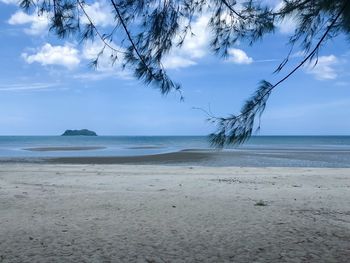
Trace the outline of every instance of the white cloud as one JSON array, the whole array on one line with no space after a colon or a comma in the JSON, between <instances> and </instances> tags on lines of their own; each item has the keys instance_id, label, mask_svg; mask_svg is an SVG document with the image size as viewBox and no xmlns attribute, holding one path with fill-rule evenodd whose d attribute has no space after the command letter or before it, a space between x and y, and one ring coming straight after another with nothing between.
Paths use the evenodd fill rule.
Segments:
<instances>
[{"instance_id":1,"label":"white cloud","mask_svg":"<svg viewBox=\"0 0 350 263\"><path fill-rule=\"evenodd\" d=\"M227 61L232 62L238 64L251 64L253 61L253 59L246 54L243 50L234 48L232 48L228 50L229 57L227 60Z\"/></svg>"},{"instance_id":2,"label":"white cloud","mask_svg":"<svg viewBox=\"0 0 350 263\"><path fill-rule=\"evenodd\" d=\"M4 3L5 4L13 4L17 5L18 4L20 0L0 0L0 2Z\"/></svg>"},{"instance_id":3,"label":"white cloud","mask_svg":"<svg viewBox=\"0 0 350 263\"><path fill-rule=\"evenodd\" d=\"M96 59L98 55L101 51L103 49L104 45L101 40L97 40L92 42L90 41L86 42L83 46L82 51L82 59L88 60L92 60ZM119 61L116 61L116 62L113 67L112 63L110 56L112 55L112 51L107 47L106 46L103 53L99 56L98 63L97 71L105 72L108 71L112 71L114 67L116 67L120 65ZM118 49L120 48L116 47L114 48Z\"/></svg>"},{"instance_id":4,"label":"white cloud","mask_svg":"<svg viewBox=\"0 0 350 263\"><path fill-rule=\"evenodd\" d=\"M24 58L27 63L31 64L35 62L39 63L42 65L60 65L65 67L69 69L72 69L77 66L80 62L79 51L73 47L69 45L59 46L53 46L47 42L39 49L37 53L30 55L26 53L22 53L22 57Z\"/></svg>"},{"instance_id":5,"label":"white cloud","mask_svg":"<svg viewBox=\"0 0 350 263\"><path fill-rule=\"evenodd\" d=\"M330 56L320 56L318 59L316 66L315 65L316 60L311 61L309 65L305 68L306 72L315 76L316 79L321 80L325 80L336 79L337 77L337 73L335 69L332 67L335 66L339 62L336 56L332 55L328 55Z\"/></svg>"},{"instance_id":6,"label":"white cloud","mask_svg":"<svg viewBox=\"0 0 350 263\"><path fill-rule=\"evenodd\" d=\"M192 25L192 31L195 35L188 35L185 40L182 46L178 48L174 48L166 58L165 56L163 63L166 68L171 69L188 67L197 64L195 61L207 55L208 51L208 45L210 36L209 31L207 27L209 19L209 15L203 15L198 17Z\"/></svg>"},{"instance_id":7,"label":"white cloud","mask_svg":"<svg viewBox=\"0 0 350 263\"><path fill-rule=\"evenodd\" d=\"M189 36L185 41L182 47L183 51L184 52L192 58L201 58L205 56L207 54L208 50L208 44L210 36L208 31L209 31L207 26L209 21L209 16L205 15L204 15L200 17L193 23L192 27L192 31L194 34L194 36Z\"/></svg>"},{"instance_id":8,"label":"white cloud","mask_svg":"<svg viewBox=\"0 0 350 263\"><path fill-rule=\"evenodd\" d=\"M85 73L81 74L77 74L74 76L75 78L92 80L97 80L109 77L116 77L124 79L132 79L131 74L132 75L130 71L122 68L122 54L118 53L118 59L112 64L111 56L113 53L107 46L103 53L99 56L97 68L94 72ZM96 59L98 55L101 51L104 45L101 40L97 40L92 42L86 42L82 49L82 53L81 58L87 61L90 61ZM122 51L124 50L120 47L110 44L114 48L118 50Z\"/></svg>"},{"instance_id":9,"label":"white cloud","mask_svg":"<svg viewBox=\"0 0 350 263\"><path fill-rule=\"evenodd\" d=\"M288 17L290 18L286 18L280 22L280 23L276 25L279 30L282 34L290 34L294 33L297 26L297 24L294 18L292 17Z\"/></svg>"},{"instance_id":10,"label":"white cloud","mask_svg":"<svg viewBox=\"0 0 350 263\"><path fill-rule=\"evenodd\" d=\"M22 11L18 11L12 15L8 21L9 25L28 25L28 27L24 29L24 32L30 35L41 35L48 32L49 23L50 17L48 13L44 13L39 16L37 11L33 12L32 14L28 14ZM107 1L97 1L92 4L85 6L85 10L96 26L100 26L104 27L113 25L114 22L113 15L110 10L110 8L106 2ZM7 4L14 4L18 2L13 0L0 0L1 1ZM88 23L88 20L84 14L82 14L81 19L81 23Z\"/></svg>"},{"instance_id":11,"label":"white cloud","mask_svg":"<svg viewBox=\"0 0 350 263\"><path fill-rule=\"evenodd\" d=\"M166 57L163 62L164 67L168 69L172 69L189 67L190 66L198 64L194 61L181 56L171 55L173 56Z\"/></svg>"},{"instance_id":12,"label":"white cloud","mask_svg":"<svg viewBox=\"0 0 350 263\"><path fill-rule=\"evenodd\" d=\"M76 74L72 77L76 79L83 80L96 81L108 78L114 78L126 80L132 80L133 78L131 74L128 71L124 70L125 71L120 70L103 72L96 70L97 71L92 71L84 73L82 73Z\"/></svg>"},{"instance_id":13,"label":"white cloud","mask_svg":"<svg viewBox=\"0 0 350 263\"><path fill-rule=\"evenodd\" d=\"M82 51L82 58L90 60L96 58L96 57L101 51L104 45L103 45L102 41L98 40L94 41L88 41L85 43L84 44ZM104 57L103 55L102 57ZM107 51L108 53L108 50Z\"/></svg>"},{"instance_id":14,"label":"white cloud","mask_svg":"<svg viewBox=\"0 0 350 263\"><path fill-rule=\"evenodd\" d=\"M88 15L94 23L96 26L100 26L104 27L109 26L114 24L113 14L111 13L111 9L109 5L104 1L99 1L89 5L85 5L85 10ZM85 23L90 23L84 14L82 17L82 22Z\"/></svg>"},{"instance_id":15,"label":"white cloud","mask_svg":"<svg viewBox=\"0 0 350 263\"><path fill-rule=\"evenodd\" d=\"M293 34L297 26L297 22L295 19L294 14L291 14L291 16L289 16L283 19L283 20L276 24L276 26L282 34ZM274 0L266 1L267 2L271 2L267 4L272 7L275 12L279 12L284 6L286 4L282 1L278 0L279 1Z\"/></svg>"},{"instance_id":16,"label":"white cloud","mask_svg":"<svg viewBox=\"0 0 350 263\"><path fill-rule=\"evenodd\" d=\"M55 87L59 84L55 83L28 83L26 84L14 84L4 85L0 85L0 92L3 91L24 91L41 90L52 89L50 88Z\"/></svg>"},{"instance_id":17,"label":"white cloud","mask_svg":"<svg viewBox=\"0 0 350 263\"><path fill-rule=\"evenodd\" d=\"M66 44L62 46L54 46L48 43L46 43L40 48L29 53L22 53L22 58L29 64L38 63L44 66L49 65L56 65L63 66L69 69L74 69L83 61L86 65L97 57L104 45L100 39L92 42L90 41L85 43L82 47L80 51L74 46L70 44ZM111 58L112 52L107 46L102 55L99 56L98 65L95 71L91 68L89 72L77 73L72 77L85 80L98 80L110 77L113 77L125 79L131 79L132 75L130 71L122 68L122 55L118 53L119 60L116 60L113 64ZM122 48L111 44L114 48L122 51Z\"/></svg>"},{"instance_id":18,"label":"white cloud","mask_svg":"<svg viewBox=\"0 0 350 263\"><path fill-rule=\"evenodd\" d=\"M35 13L31 14L30 15L21 11L18 11L12 15L8 21L9 25L24 25L29 24L29 27L24 29L24 32L30 35L40 35L48 31L49 17L47 13L45 13L39 16Z\"/></svg>"}]
</instances>

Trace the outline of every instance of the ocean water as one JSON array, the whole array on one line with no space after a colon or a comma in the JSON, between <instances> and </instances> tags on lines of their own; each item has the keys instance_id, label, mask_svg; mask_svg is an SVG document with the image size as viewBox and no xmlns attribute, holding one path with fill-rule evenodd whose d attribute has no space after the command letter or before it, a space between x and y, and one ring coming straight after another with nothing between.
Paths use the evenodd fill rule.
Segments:
<instances>
[{"instance_id":1,"label":"ocean water","mask_svg":"<svg viewBox=\"0 0 350 263\"><path fill-rule=\"evenodd\" d=\"M206 136L109 136L87 137L74 136L70 137L54 136L0 136L0 158L23 157L59 157L90 156L134 156L156 154L175 152L188 149L210 149L210 144ZM330 153L335 152L346 152L350 151L350 136L254 136L245 144L238 147L231 147L225 150L230 151L282 151L286 152L291 151L309 151L320 152L325 151ZM104 149L72 151L31 151L27 148L40 148L43 147L104 147Z\"/></svg>"},{"instance_id":2,"label":"ocean water","mask_svg":"<svg viewBox=\"0 0 350 263\"><path fill-rule=\"evenodd\" d=\"M0 158L9 157L57 157L90 156L133 156L155 154L174 152L184 149L191 148L208 148L209 144L205 137L193 136L180 137L178 136L101 136L93 137L85 136L0 136ZM27 148L40 148L43 147L104 147L104 149L71 151L31 151Z\"/></svg>"}]
</instances>

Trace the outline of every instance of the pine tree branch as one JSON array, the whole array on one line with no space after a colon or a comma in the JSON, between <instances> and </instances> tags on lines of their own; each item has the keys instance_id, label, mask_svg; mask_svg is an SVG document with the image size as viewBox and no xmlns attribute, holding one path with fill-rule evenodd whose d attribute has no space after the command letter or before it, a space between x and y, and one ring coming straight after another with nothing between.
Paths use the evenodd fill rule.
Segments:
<instances>
[{"instance_id":1,"label":"pine tree branch","mask_svg":"<svg viewBox=\"0 0 350 263\"><path fill-rule=\"evenodd\" d=\"M142 79L148 84L153 82L154 84L159 86L162 94L167 94L169 91L174 90L180 93L180 99L182 102L183 98L180 89L180 85L172 81L167 74L160 61L153 60L154 63L156 63L156 69L154 73L153 69L146 62L143 56L140 52L132 37L130 32L120 11L117 5L114 0L110 0L111 3L122 26L131 45L132 50L136 53L136 55L141 63L145 69L145 72L148 72L148 76L143 73L139 74L138 69L134 70L140 80ZM151 59L152 64L152 57L153 56L149 55L148 59Z\"/></svg>"},{"instance_id":2,"label":"pine tree branch","mask_svg":"<svg viewBox=\"0 0 350 263\"><path fill-rule=\"evenodd\" d=\"M113 51L120 53L125 54L126 52L119 50L115 48L109 43L108 43L99 31L95 25L91 18L86 11L83 5L83 3L78 0L77 2L79 6L83 12L85 16L88 20L91 25L98 36L105 45Z\"/></svg>"},{"instance_id":3,"label":"pine tree branch","mask_svg":"<svg viewBox=\"0 0 350 263\"><path fill-rule=\"evenodd\" d=\"M224 5L233 13L240 18L244 20L247 18L243 16L239 13L225 0L221 0Z\"/></svg>"},{"instance_id":4,"label":"pine tree branch","mask_svg":"<svg viewBox=\"0 0 350 263\"><path fill-rule=\"evenodd\" d=\"M114 1L115 0L110 0L111 3L115 10L118 17L125 32L129 41L131 44L135 52L142 63L146 68L147 70L151 75L154 79L157 79L153 72L149 67L148 65L144 60L138 49L135 44L128 29L122 16L119 10L119 9Z\"/></svg>"},{"instance_id":5,"label":"pine tree branch","mask_svg":"<svg viewBox=\"0 0 350 263\"><path fill-rule=\"evenodd\" d=\"M285 81L291 76L308 61L314 57L318 52L320 47L346 8L347 2L343 7L331 21L324 33L311 52L292 70L288 74L273 85L265 81L262 82L260 87L252 98L247 101L242 111L239 115L234 115L227 118L221 118L217 117L209 118L210 121L219 124L218 132L211 135L212 144L216 146L223 147L227 142L237 144L244 142L251 135L255 117L259 113L261 115L265 108L268 97L275 88ZM229 135L226 134L228 130Z\"/></svg>"},{"instance_id":6,"label":"pine tree branch","mask_svg":"<svg viewBox=\"0 0 350 263\"><path fill-rule=\"evenodd\" d=\"M289 9L288 8L288 12L284 11L280 12L274 12L270 14L273 16L278 16L285 15L292 12L310 2L314 0L305 0L301 2L300 3L293 6L293 8Z\"/></svg>"},{"instance_id":7,"label":"pine tree branch","mask_svg":"<svg viewBox=\"0 0 350 263\"><path fill-rule=\"evenodd\" d=\"M325 32L320 39L314 48L298 65L284 77L276 83L264 94L262 98L264 97L279 85L285 81L292 75L301 67L311 58L317 53L321 45L335 24L338 19L345 9L346 5L345 5L341 11L340 11L327 28ZM244 112L237 116L238 117L241 115L246 114L249 110L246 112ZM258 102L254 104L255 107L258 103Z\"/></svg>"}]
</instances>

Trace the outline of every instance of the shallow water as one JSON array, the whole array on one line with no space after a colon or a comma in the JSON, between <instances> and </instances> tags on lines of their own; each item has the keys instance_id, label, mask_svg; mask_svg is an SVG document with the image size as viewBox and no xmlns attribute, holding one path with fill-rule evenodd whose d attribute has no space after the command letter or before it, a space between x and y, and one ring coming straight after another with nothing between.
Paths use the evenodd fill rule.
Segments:
<instances>
[{"instance_id":1,"label":"shallow water","mask_svg":"<svg viewBox=\"0 0 350 263\"><path fill-rule=\"evenodd\" d=\"M101 136L95 137L73 136L0 136L0 157L42 157L87 156L131 156L157 154L169 152L173 152L188 148L197 148L201 149L208 148L209 144L206 137L196 136L188 136L184 137L176 136ZM29 151L25 149L42 148L58 148L62 147L62 151ZM63 149L65 147L70 147L85 148L88 150L71 151L67 151ZM102 147L94 150L89 150L90 147Z\"/></svg>"},{"instance_id":2,"label":"shallow water","mask_svg":"<svg viewBox=\"0 0 350 263\"><path fill-rule=\"evenodd\" d=\"M210 149L210 144L207 137L203 136L108 136L88 137L34 136L0 136L0 159L23 158L88 157L106 157L139 156L169 153L187 150L201 152ZM192 159L189 154L188 164L199 164L245 166L304 166L327 167L350 167L350 136L257 136L251 138L247 143L238 147L231 147L225 150L226 154L210 154L210 160L201 161ZM178 156L173 160L168 160L174 163L178 162Z\"/></svg>"},{"instance_id":3,"label":"shallow water","mask_svg":"<svg viewBox=\"0 0 350 263\"><path fill-rule=\"evenodd\" d=\"M94 137L72 136L0 136L0 157L16 157L67 156L125 156L142 155L172 152L187 149L206 149L210 148L210 144L206 136L102 136ZM320 150L350 150L350 136L254 136L247 143L239 147L230 147L231 149L288 150L302 149L319 151ZM81 151L65 151L63 147L100 147L103 149L97 149ZM28 151L27 148L51 148L62 147L63 151Z\"/></svg>"}]
</instances>

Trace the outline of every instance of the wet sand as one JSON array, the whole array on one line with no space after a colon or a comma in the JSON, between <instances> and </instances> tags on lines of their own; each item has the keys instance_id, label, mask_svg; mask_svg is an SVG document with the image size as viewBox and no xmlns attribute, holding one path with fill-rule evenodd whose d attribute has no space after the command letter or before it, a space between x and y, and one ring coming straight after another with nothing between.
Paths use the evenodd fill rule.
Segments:
<instances>
[{"instance_id":1,"label":"wet sand","mask_svg":"<svg viewBox=\"0 0 350 263\"><path fill-rule=\"evenodd\" d=\"M124 148L127 149L132 149L136 150L141 149L139 150L146 149L161 149L165 147L161 146L153 146L149 145L151 146L142 146L128 147Z\"/></svg>"},{"instance_id":2,"label":"wet sand","mask_svg":"<svg viewBox=\"0 0 350 263\"><path fill-rule=\"evenodd\" d=\"M347 262L350 257L350 169L304 168L255 168L147 165L88 165L1 163L0 168L0 262L270 262Z\"/></svg>"},{"instance_id":3,"label":"wet sand","mask_svg":"<svg viewBox=\"0 0 350 263\"><path fill-rule=\"evenodd\" d=\"M192 149L177 152L138 156L128 156L72 157L46 158L42 160L43 162L61 164L125 164L172 165L196 165L214 167L236 166L239 167L307 167L350 168L350 151L337 151L319 150L315 151L297 150L242 150L229 151L207 150L196 150Z\"/></svg>"},{"instance_id":4,"label":"wet sand","mask_svg":"<svg viewBox=\"0 0 350 263\"><path fill-rule=\"evenodd\" d=\"M189 162L197 163L201 161L209 161L213 155L209 152L189 152L182 151L178 152L151 155L133 156L127 156L93 157L68 157L48 158L44 160L49 163L68 164L168 164L180 164Z\"/></svg>"},{"instance_id":5,"label":"wet sand","mask_svg":"<svg viewBox=\"0 0 350 263\"><path fill-rule=\"evenodd\" d=\"M39 147L29 148L25 148L22 150L32 151L43 152L62 151L78 151L95 150L104 149L107 147L99 146L57 146L55 147Z\"/></svg>"},{"instance_id":6,"label":"wet sand","mask_svg":"<svg viewBox=\"0 0 350 263\"><path fill-rule=\"evenodd\" d=\"M0 157L0 164L13 163L21 164L26 163L67 164L119 164L152 165L176 165L178 166L189 165L215 167L225 167L229 166L242 167L298 167L331 168L350 168L350 151L341 149L315 149L311 150L303 149L245 149L227 150L223 151L212 149L188 149L175 152L130 156L84 156L84 151L86 147L76 149L76 147L64 147L73 154L76 150L75 156L70 156L44 157ZM63 151L62 147L51 147L47 148L32 148L35 149L53 151ZM98 153L103 155L103 152ZM94 147L100 149L101 147Z\"/></svg>"}]
</instances>

